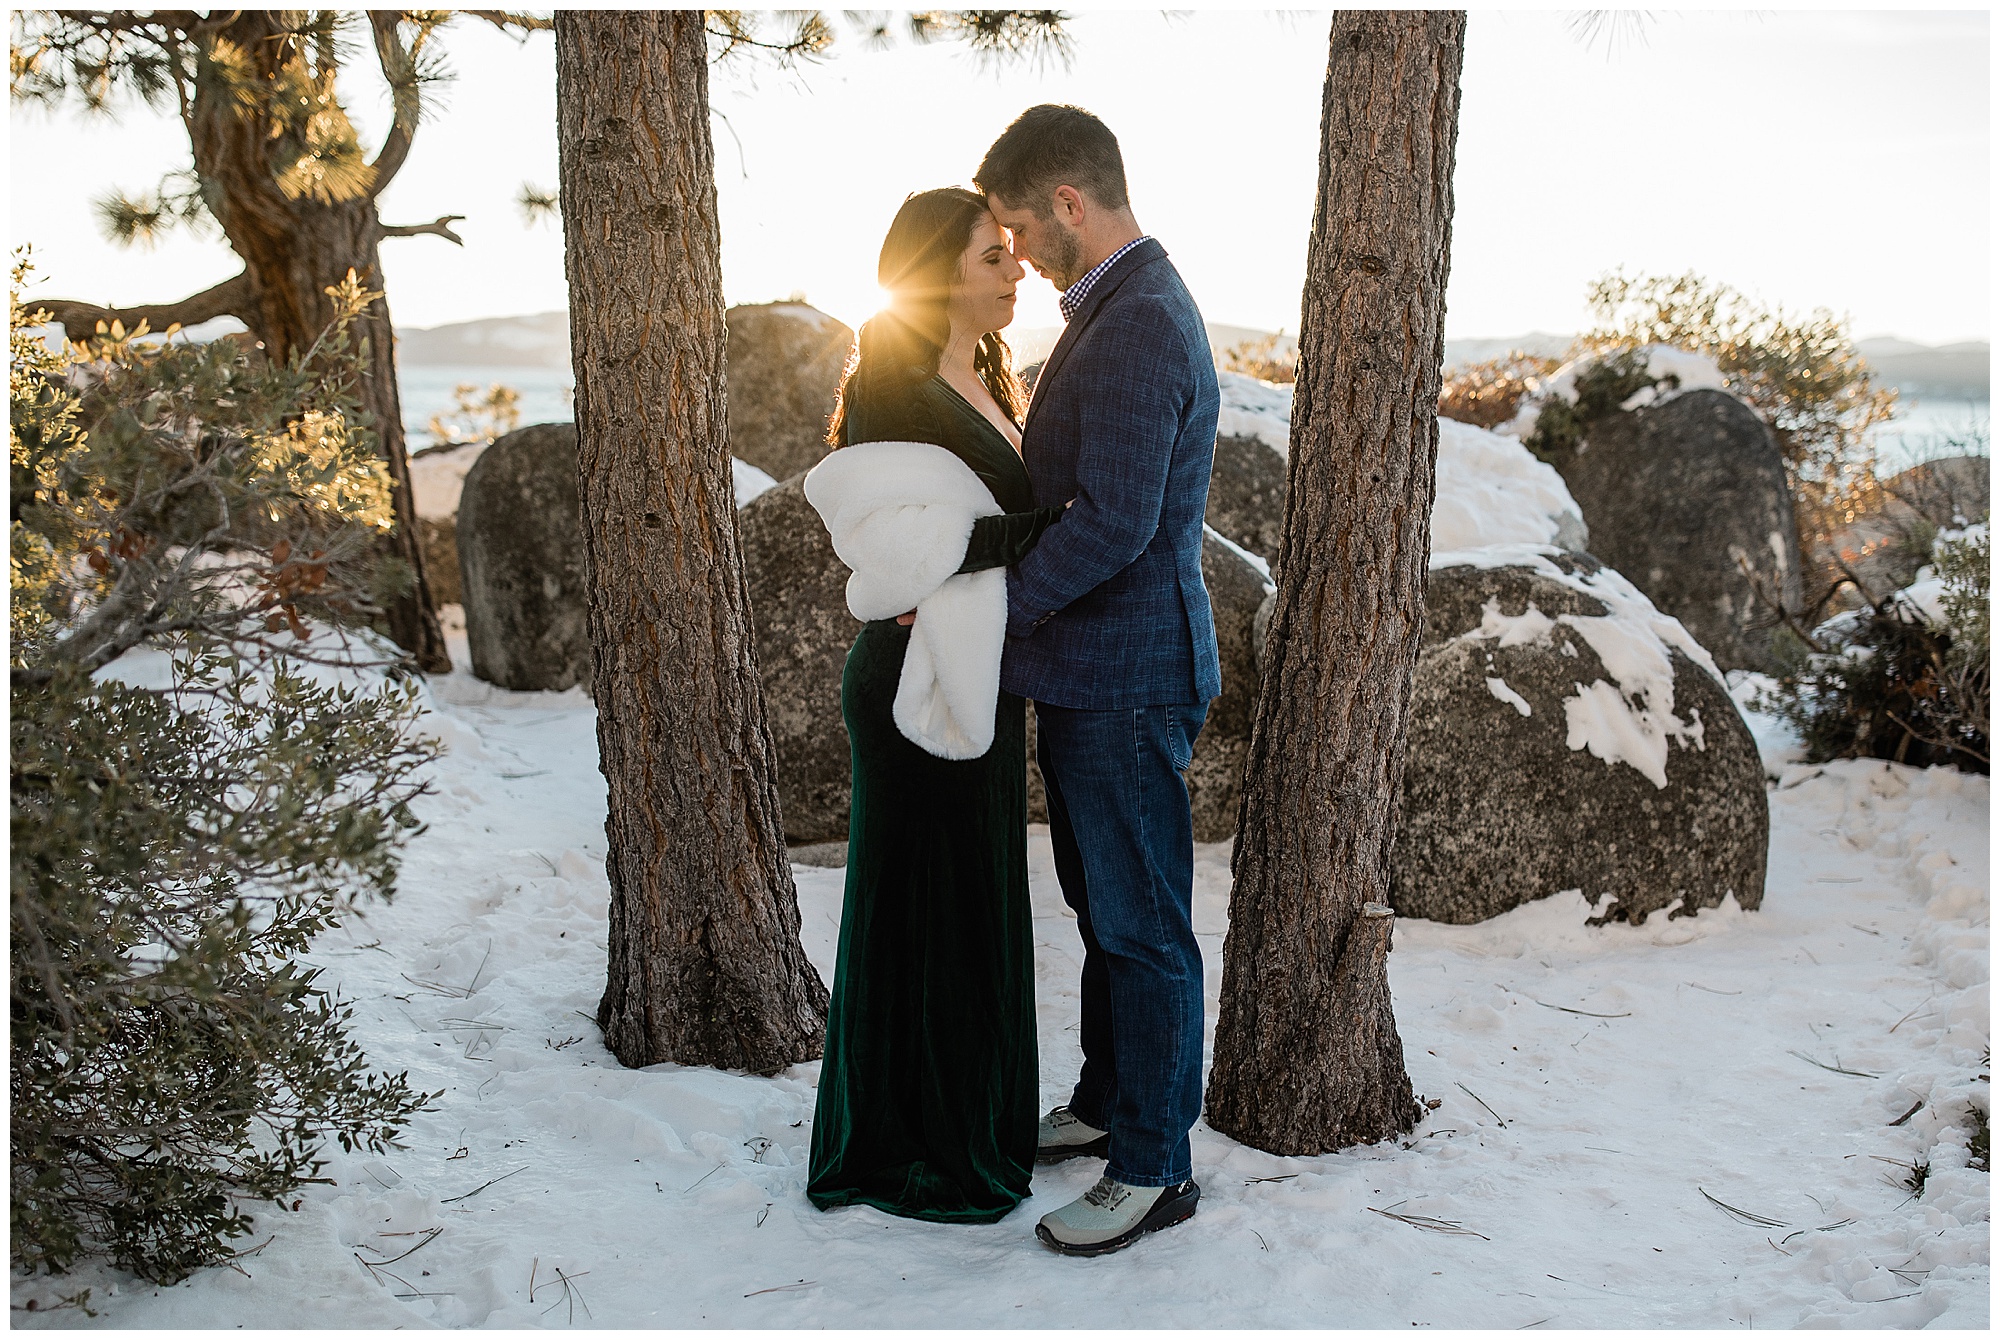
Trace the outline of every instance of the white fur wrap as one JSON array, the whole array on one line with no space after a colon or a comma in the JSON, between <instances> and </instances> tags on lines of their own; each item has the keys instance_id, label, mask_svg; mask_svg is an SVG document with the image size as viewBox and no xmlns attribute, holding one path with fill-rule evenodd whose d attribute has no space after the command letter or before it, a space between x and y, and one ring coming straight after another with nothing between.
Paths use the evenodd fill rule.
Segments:
<instances>
[{"instance_id":1,"label":"white fur wrap","mask_svg":"<svg viewBox=\"0 0 2000 1340\"><path fill-rule=\"evenodd\" d=\"M866 622L917 611L891 714L901 734L931 754L951 760L981 757L992 747L1006 617L1006 580L1003 568L959 575L975 518L1002 512L988 489L971 468L943 446L911 442L869 442L831 452L805 477L804 492L827 526L837 556L853 571L846 588L850 613Z\"/></svg>"}]
</instances>

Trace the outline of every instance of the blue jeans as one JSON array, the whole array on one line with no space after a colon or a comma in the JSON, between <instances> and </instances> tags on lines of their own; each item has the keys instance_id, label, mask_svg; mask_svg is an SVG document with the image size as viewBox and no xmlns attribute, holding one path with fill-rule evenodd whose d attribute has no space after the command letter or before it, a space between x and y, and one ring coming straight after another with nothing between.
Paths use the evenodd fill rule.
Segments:
<instances>
[{"instance_id":1,"label":"blue jeans","mask_svg":"<svg viewBox=\"0 0 2000 1340\"><path fill-rule=\"evenodd\" d=\"M1076 914L1085 952L1082 974L1082 1071L1068 1106L1080 1120L1112 1134L1107 1176L1139 1188L1176 1185L1192 1176L1189 1131L1200 1112L1203 1023L1203 968L1191 921L1193 852L1189 799L1182 776L1206 716L1204 706L1157 706L1104 712L1036 704L1038 759L1046 785L1055 865L1065 900Z\"/></svg>"}]
</instances>

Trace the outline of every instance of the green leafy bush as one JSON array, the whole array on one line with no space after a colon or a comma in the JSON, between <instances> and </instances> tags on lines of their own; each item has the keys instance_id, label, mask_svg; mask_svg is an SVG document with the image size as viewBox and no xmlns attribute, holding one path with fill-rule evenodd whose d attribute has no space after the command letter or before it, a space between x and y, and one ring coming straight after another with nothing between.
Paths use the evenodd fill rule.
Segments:
<instances>
[{"instance_id":1,"label":"green leafy bush","mask_svg":"<svg viewBox=\"0 0 2000 1340\"><path fill-rule=\"evenodd\" d=\"M17 1266L58 1272L98 1254L148 1279L170 1281L228 1256L256 1201L283 1203L320 1172L324 1143L381 1151L426 1099L402 1077L372 1073L348 1035L349 1011L299 958L363 896L389 896L431 743L415 734L420 689L396 670L365 626L397 583L373 539L389 521L387 475L350 399L357 361L345 325L374 296L348 284L341 323L298 361L278 367L233 342L155 344L115 327L59 356L27 336L16 264L10 389L12 554L10 823L12 1247Z\"/></svg>"},{"instance_id":2,"label":"green leafy bush","mask_svg":"<svg viewBox=\"0 0 2000 1340\"><path fill-rule=\"evenodd\" d=\"M1659 385L1678 386L1677 376L1655 377L1648 372L1646 359L1640 350L1631 349L1612 352L1583 368L1574 379L1574 399L1550 398L1537 415L1535 426L1521 441L1542 460L1556 465L1573 453L1586 435L1589 425L1617 411L1624 402L1639 391Z\"/></svg>"}]
</instances>

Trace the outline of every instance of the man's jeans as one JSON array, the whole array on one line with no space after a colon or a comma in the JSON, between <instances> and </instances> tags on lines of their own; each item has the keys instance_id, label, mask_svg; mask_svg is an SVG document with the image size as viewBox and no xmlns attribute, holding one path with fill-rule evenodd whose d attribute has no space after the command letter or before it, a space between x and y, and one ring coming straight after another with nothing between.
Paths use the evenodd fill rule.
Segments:
<instances>
[{"instance_id":1,"label":"man's jeans","mask_svg":"<svg viewBox=\"0 0 2000 1340\"><path fill-rule=\"evenodd\" d=\"M1069 1105L1079 1120L1112 1133L1108 1177L1138 1187L1175 1186L1192 1176L1189 1131L1200 1112L1203 1021L1203 968L1191 921L1193 852L1189 797L1181 776L1205 719L1206 707L1160 706L1102 712L1037 704L1038 757L1046 786L1055 865L1066 902L1075 911L1085 950L1082 978L1082 1071Z\"/></svg>"}]
</instances>

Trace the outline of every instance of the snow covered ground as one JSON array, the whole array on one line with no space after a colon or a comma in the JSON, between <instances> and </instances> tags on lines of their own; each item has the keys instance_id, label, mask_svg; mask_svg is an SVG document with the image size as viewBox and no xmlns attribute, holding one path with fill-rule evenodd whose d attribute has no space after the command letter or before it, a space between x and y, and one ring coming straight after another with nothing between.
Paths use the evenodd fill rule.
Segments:
<instances>
[{"instance_id":1,"label":"snow covered ground","mask_svg":"<svg viewBox=\"0 0 2000 1340\"><path fill-rule=\"evenodd\" d=\"M447 743L396 900L326 938L317 957L357 1006L356 1031L372 1060L444 1095L387 1158L339 1154L296 1212L263 1212L250 1256L167 1289L92 1269L73 1279L14 1281L15 1324L138 1327L462 1326L1037 1327L1986 1327L1988 1323L1989 1177L1967 1167L1968 1107L1988 1104L1988 781L1872 763L1785 767L1772 799L1771 879L1763 908L1588 930L1582 898L1561 894L1475 927L1399 922L1390 968L1400 1030L1417 1090L1443 1102L1408 1140L1311 1159L1266 1156L1198 1126L1193 1143L1203 1206L1192 1222L1103 1261L1058 1258L1032 1239L1034 1220L1087 1188L1100 1168L1082 1160L1038 1171L1035 1197L999 1225L946 1227L902 1221L863 1207L820 1213L802 1197L817 1062L766 1079L665 1065L629 1072L607 1056L591 1020L604 968L603 788L587 697L500 691L461 672L433 683L433 729ZM1044 1100L1063 1100L1076 1065L1078 943L1040 834L1032 839ZM843 872L797 866L806 948L830 978ZM1226 844L1201 849L1196 906L1214 1008L1228 887ZM97 1318L22 1311L88 1285ZM1902 1182L1927 1165L1921 1197Z\"/></svg>"}]
</instances>

